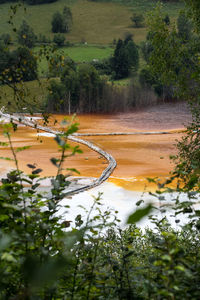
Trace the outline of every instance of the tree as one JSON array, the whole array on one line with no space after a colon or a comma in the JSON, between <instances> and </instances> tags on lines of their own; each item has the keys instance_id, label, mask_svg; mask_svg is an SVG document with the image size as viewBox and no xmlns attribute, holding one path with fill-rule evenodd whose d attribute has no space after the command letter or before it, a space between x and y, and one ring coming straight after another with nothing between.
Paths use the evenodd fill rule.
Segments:
<instances>
[{"instance_id":1,"label":"tree","mask_svg":"<svg viewBox=\"0 0 200 300\"><path fill-rule=\"evenodd\" d=\"M5 33L0 36L0 40L2 40L3 41L5 45L9 45L11 42L11 38L10 34L7 34Z\"/></svg>"},{"instance_id":2,"label":"tree","mask_svg":"<svg viewBox=\"0 0 200 300\"><path fill-rule=\"evenodd\" d=\"M58 12L55 12L57 13L53 13L55 14L53 15L51 24L52 26L52 32L55 33L62 33L64 32L63 19L62 14Z\"/></svg>"},{"instance_id":3,"label":"tree","mask_svg":"<svg viewBox=\"0 0 200 300\"><path fill-rule=\"evenodd\" d=\"M173 85L177 97L187 100L191 108L193 118L193 122L188 127L187 134L178 145L179 153L176 162L176 168L174 173L178 178L182 178L185 184L185 188L199 188L200 176L199 168L200 160L200 133L199 129L200 125L200 76L198 54L199 56L199 45L196 44L196 40L190 39L188 41L184 35L180 37L177 32L175 27L169 28L163 21L160 7L158 6L155 12L149 16L149 20L150 32L154 32L151 38L153 49L149 61L149 66L152 73L158 76L162 84L169 85ZM191 14L193 23L196 25L196 31L199 36L200 29L200 19L199 10L200 6L199 1L193 0L189 0L185 2L191 5L190 9L195 11Z\"/></svg>"},{"instance_id":4,"label":"tree","mask_svg":"<svg viewBox=\"0 0 200 300\"><path fill-rule=\"evenodd\" d=\"M47 97L48 109L51 111L63 111L66 91L65 92L65 87L62 83L55 80L51 80L50 83L49 88L48 86L49 93Z\"/></svg>"},{"instance_id":5,"label":"tree","mask_svg":"<svg viewBox=\"0 0 200 300\"><path fill-rule=\"evenodd\" d=\"M10 85L12 83L16 83L22 81L28 81L33 80L37 78L37 63L36 59L33 54L29 49L24 47L20 47L15 50L11 51L8 51L1 43L0 46L0 52L1 56L0 65L1 80L0 81L2 84L6 84Z\"/></svg>"},{"instance_id":6,"label":"tree","mask_svg":"<svg viewBox=\"0 0 200 300\"><path fill-rule=\"evenodd\" d=\"M119 39L116 46L114 53L112 62L114 74L114 78L117 79L119 79L127 77L129 74L129 63L127 55L127 52L125 51L124 42L120 39Z\"/></svg>"},{"instance_id":7,"label":"tree","mask_svg":"<svg viewBox=\"0 0 200 300\"><path fill-rule=\"evenodd\" d=\"M120 39L118 40L114 53L113 57L111 61L112 68L114 72L114 77L115 79L119 79L124 78L130 75L132 71L136 72L138 68L139 64L139 55L137 47L135 43L133 42L132 37L128 36L124 41Z\"/></svg>"},{"instance_id":8,"label":"tree","mask_svg":"<svg viewBox=\"0 0 200 300\"><path fill-rule=\"evenodd\" d=\"M144 26L144 16L141 14L137 13L133 13L132 18L131 16L131 20L133 23L133 27L139 28Z\"/></svg>"},{"instance_id":9,"label":"tree","mask_svg":"<svg viewBox=\"0 0 200 300\"><path fill-rule=\"evenodd\" d=\"M166 25L170 25L170 18L168 14L163 18L165 19L163 19L166 24Z\"/></svg>"},{"instance_id":10,"label":"tree","mask_svg":"<svg viewBox=\"0 0 200 300\"><path fill-rule=\"evenodd\" d=\"M29 48L30 48L34 47L36 40L36 35L34 33L32 28L28 25L26 21L23 21L18 31L17 32L17 36L19 44L23 45L21 46L25 46Z\"/></svg>"},{"instance_id":11,"label":"tree","mask_svg":"<svg viewBox=\"0 0 200 300\"><path fill-rule=\"evenodd\" d=\"M186 42L191 39L192 31L192 26L191 22L188 18L184 12L181 12L178 17L177 22L178 35L181 40L185 42Z\"/></svg>"},{"instance_id":12,"label":"tree","mask_svg":"<svg viewBox=\"0 0 200 300\"><path fill-rule=\"evenodd\" d=\"M62 14L59 12L54 13L51 24L52 26L52 32L55 33L66 33L70 31L71 30L72 22L72 14L70 8L65 6L63 10Z\"/></svg>"},{"instance_id":13,"label":"tree","mask_svg":"<svg viewBox=\"0 0 200 300\"><path fill-rule=\"evenodd\" d=\"M65 28L65 32L69 32L71 30L72 24L72 15L71 11L69 7L65 6L63 10L63 27Z\"/></svg>"},{"instance_id":14,"label":"tree","mask_svg":"<svg viewBox=\"0 0 200 300\"><path fill-rule=\"evenodd\" d=\"M98 111L99 102L99 94L101 86L102 81L97 71L92 65L88 64L81 64L78 68L78 74L79 84L80 94L79 105L80 109L84 111L87 106L87 112L93 112Z\"/></svg>"},{"instance_id":15,"label":"tree","mask_svg":"<svg viewBox=\"0 0 200 300\"><path fill-rule=\"evenodd\" d=\"M60 83L53 82L49 88L50 94L48 97L48 108L52 113L52 108L59 108L53 111L68 112L70 105L70 111L73 112L79 111L80 112L96 112L101 109L102 85L104 81L99 75L96 69L92 65L88 64L82 64L78 66L75 66L72 61L68 60L65 65L60 76Z\"/></svg>"},{"instance_id":16,"label":"tree","mask_svg":"<svg viewBox=\"0 0 200 300\"><path fill-rule=\"evenodd\" d=\"M129 65L129 73L132 72L134 73L137 72L139 65L139 54L138 49L136 45L133 40L129 40L127 44L125 42L125 51L126 49Z\"/></svg>"},{"instance_id":17,"label":"tree","mask_svg":"<svg viewBox=\"0 0 200 300\"><path fill-rule=\"evenodd\" d=\"M58 47L64 46L65 38L66 37L62 34L58 33L59 34L55 34L53 40L54 44L55 42Z\"/></svg>"},{"instance_id":18,"label":"tree","mask_svg":"<svg viewBox=\"0 0 200 300\"><path fill-rule=\"evenodd\" d=\"M13 81L17 82L20 81L31 81L36 79L37 77L37 63L36 59L33 54L30 50L24 47L19 47L11 53L10 66L13 79Z\"/></svg>"},{"instance_id":19,"label":"tree","mask_svg":"<svg viewBox=\"0 0 200 300\"><path fill-rule=\"evenodd\" d=\"M10 52L10 51L5 44L1 40L0 42L0 76L0 84L4 84L8 81L9 75L8 77L9 68ZM5 73L6 71L7 73L7 74Z\"/></svg>"}]
</instances>

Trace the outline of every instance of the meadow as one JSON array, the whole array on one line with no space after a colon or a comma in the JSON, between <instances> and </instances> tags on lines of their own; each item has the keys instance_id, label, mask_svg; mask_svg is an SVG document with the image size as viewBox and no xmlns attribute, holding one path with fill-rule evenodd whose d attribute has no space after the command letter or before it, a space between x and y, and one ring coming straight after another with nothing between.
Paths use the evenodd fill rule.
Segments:
<instances>
[{"instance_id":1,"label":"meadow","mask_svg":"<svg viewBox=\"0 0 200 300\"><path fill-rule=\"evenodd\" d=\"M26 82L23 83L23 86L19 85L17 85L22 92L23 90L23 107L25 108L24 112L28 111L39 112L44 107L47 94L48 94L47 86L49 85L48 79L45 78L43 79ZM9 110L10 112L14 112L18 111L20 105L17 102L14 98L14 94L13 89L9 87L6 85L0 87L0 99L1 107L6 106Z\"/></svg>"},{"instance_id":2,"label":"meadow","mask_svg":"<svg viewBox=\"0 0 200 300\"><path fill-rule=\"evenodd\" d=\"M56 53L59 55L68 56L74 61L77 63L90 62L94 59L98 59L100 60L108 57L112 55L113 51L113 48L105 46L95 45L89 45L82 44L68 47L62 47L58 49L57 49ZM47 62L45 58L41 58L41 59L38 65L38 71L40 76L44 76L47 72L48 68ZM35 49L36 53L40 48L38 47Z\"/></svg>"},{"instance_id":3,"label":"meadow","mask_svg":"<svg viewBox=\"0 0 200 300\"><path fill-rule=\"evenodd\" d=\"M138 43L145 39L147 28L133 28L130 18L133 12L138 12L144 14L144 15L155 7L156 3L154 0L132 0L128 1L120 0L115 0L107 2L96 2L84 0L60 0L53 3L33 6L25 5L17 9L17 13L13 20L14 26L18 29L23 19L25 19L34 30L36 34L40 33L45 35L49 38L53 39L53 33L51 33L51 20L55 11L61 11L65 5L69 6L71 9L73 17L73 26L71 32L66 35L66 40L75 43L87 42L89 44L98 44L107 45L112 43L114 39L123 38L128 31L134 35L134 40ZM8 22L8 17L11 13L10 7L10 3L0 4L0 23L1 33L11 33L14 40L16 40L16 36ZM169 3L163 5L164 13L168 14L172 19L176 18L179 10L184 7L182 3Z\"/></svg>"}]
</instances>

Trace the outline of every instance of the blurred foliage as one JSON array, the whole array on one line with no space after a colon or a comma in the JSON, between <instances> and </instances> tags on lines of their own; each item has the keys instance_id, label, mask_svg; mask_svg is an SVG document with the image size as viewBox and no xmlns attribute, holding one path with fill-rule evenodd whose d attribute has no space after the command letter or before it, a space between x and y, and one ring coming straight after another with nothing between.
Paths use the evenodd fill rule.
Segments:
<instances>
[{"instance_id":1,"label":"blurred foliage","mask_svg":"<svg viewBox=\"0 0 200 300\"><path fill-rule=\"evenodd\" d=\"M68 171L64 169L63 164L64 160L82 151L77 146L71 147L68 142L68 136L76 132L78 128L78 124L72 121L71 123L63 122L66 128L63 132L55 137L60 151L60 158L52 158L51 162L57 167L57 175L51 179L51 185L48 192L44 192L41 186L40 168L29 162L30 174L25 175L18 167L17 152L26 150L27 145L14 149L11 136L12 129L17 130L13 123L4 125L3 133L9 142L0 142L1 147L10 145L16 168L1 179L0 196L0 299L31 299L121 299L200 299L199 279L200 275L200 246L199 173L200 168L199 157L199 68L199 60L195 58L191 67L187 69L183 62L183 53L188 60L188 48L185 52L185 41L176 45L177 38L174 27L169 29L158 9L150 16L149 23L151 27L153 50L149 61L153 71L161 75L160 79L162 83L176 82L177 93L190 100L191 109L193 113L193 122L188 128L187 133L178 144L179 152L178 156L174 158L177 162L176 168L169 179L164 182L160 182L156 179L150 179L158 186L158 190L150 195L155 197L156 203L150 203L143 207L143 199L136 203L139 208L128 217L128 226L122 229L119 223L116 211L102 209L101 200L101 194L97 197L89 211L83 208L83 214L78 214L74 220L67 220L65 212L60 216L61 200L71 195L67 189L70 184ZM92 67L85 65L78 69L81 84L87 91L90 81L90 75L96 81L96 73ZM17 99L23 99L23 77L17 85L10 81ZM76 66L70 60L62 78L63 82L76 70ZM152 229L142 230L135 224L148 216ZM196 0L187 0L192 4L194 23L198 24L197 14L195 10ZM171 226L165 216L166 212L172 216L177 226ZM176 188L169 188L172 181L176 181ZM57 87L55 82L53 88L57 93ZM46 53L47 58L50 62L51 57ZM66 205L66 211L70 211L70 207ZM6 74L1 73L4 81ZM11 159L7 157L0 157L6 160ZM167 199L171 194L171 202ZM179 69L174 68L178 64Z\"/></svg>"}]
</instances>

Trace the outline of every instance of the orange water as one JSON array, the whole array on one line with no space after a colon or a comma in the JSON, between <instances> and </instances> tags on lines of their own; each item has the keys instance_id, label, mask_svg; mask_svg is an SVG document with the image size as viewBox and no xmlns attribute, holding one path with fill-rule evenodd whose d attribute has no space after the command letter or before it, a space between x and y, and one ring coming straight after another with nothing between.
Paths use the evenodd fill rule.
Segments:
<instances>
[{"instance_id":1,"label":"orange water","mask_svg":"<svg viewBox=\"0 0 200 300\"><path fill-rule=\"evenodd\" d=\"M169 155L176 153L175 145L175 140L180 138L183 133L179 133L176 131L182 127L180 121L173 125L167 124L152 124L152 122L140 119L139 111L136 115L132 114L110 115L86 115L77 117L80 124L80 132L117 132L144 131L175 130L174 134L147 135L111 136L99 136L85 137L83 138L92 142L113 155L117 162L117 167L109 180L118 185L131 190L142 190L147 183L145 177L158 177L165 178L169 173L173 166L169 159ZM50 162L50 158L55 157L59 157L58 147L53 138L45 137L38 138L36 130L31 129L24 127L19 127L17 131L11 135L14 147L20 147L28 144L31 148L17 154L20 169L27 173L31 170L27 167L27 163L32 163L43 169L42 176L51 176L56 174L56 168ZM104 158L100 157L99 154L81 145L81 149L83 150L83 154L76 155L67 159L65 163L65 168L75 168L79 171L81 176L87 176L98 177L106 166L107 164ZM10 168L14 166L13 162L1 160L0 163L0 173L5 172ZM0 147L0 156L12 157L9 147ZM5 137L2 136L2 128L1 130L1 141L5 141ZM56 116L57 120L61 120L64 116Z\"/></svg>"}]
</instances>

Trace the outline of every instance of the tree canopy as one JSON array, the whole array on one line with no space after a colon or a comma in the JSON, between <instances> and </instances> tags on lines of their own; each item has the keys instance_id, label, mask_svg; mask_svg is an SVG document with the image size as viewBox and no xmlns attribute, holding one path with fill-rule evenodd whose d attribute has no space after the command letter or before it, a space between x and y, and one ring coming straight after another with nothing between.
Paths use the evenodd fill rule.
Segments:
<instances>
[{"instance_id":1,"label":"tree canopy","mask_svg":"<svg viewBox=\"0 0 200 300\"><path fill-rule=\"evenodd\" d=\"M72 26L72 15L71 11L69 7L65 6L62 13L58 12L58 11L53 14L51 25L52 25L52 32L55 33L66 33L70 31Z\"/></svg>"},{"instance_id":2,"label":"tree canopy","mask_svg":"<svg viewBox=\"0 0 200 300\"><path fill-rule=\"evenodd\" d=\"M138 69L139 63L139 55L138 50L136 45L132 39L132 37L127 37L124 41L120 39L118 40L111 63L112 69L114 73L114 78L117 79L124 78L130 75L130 74L134 74Z\"/></svg>"}]
</instances>

